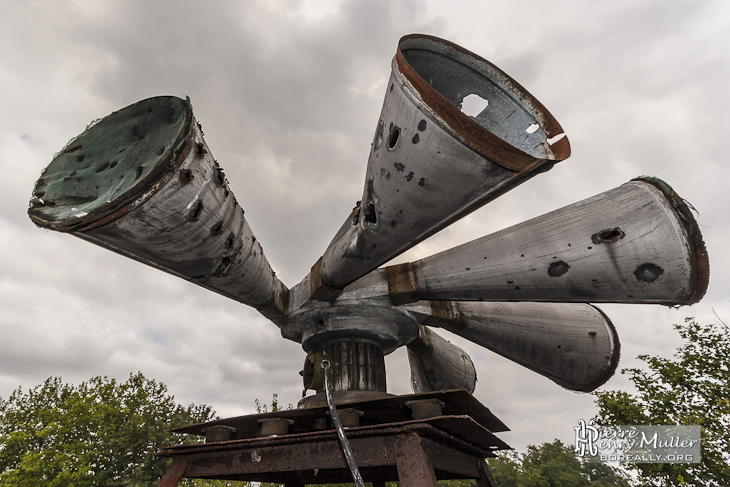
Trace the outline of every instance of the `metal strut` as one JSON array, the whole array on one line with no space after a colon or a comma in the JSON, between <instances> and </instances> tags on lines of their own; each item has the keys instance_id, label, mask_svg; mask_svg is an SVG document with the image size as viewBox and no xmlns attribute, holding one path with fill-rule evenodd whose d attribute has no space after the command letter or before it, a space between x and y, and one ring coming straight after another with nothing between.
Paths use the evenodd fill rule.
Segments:
<instances>
[{"instance_id":1,"label":"metal strut","mask_svg":"<svg viewBox=\"0 0 730 487\"><path fill-rule=\"evenodd\" d=\"M355 483L357 487L364 487L364 483L356 463L349 443L346 437L335 406L331 390L330 363L327 359L321 361L321 365L324 370L324 379L327 402L331 417L334 425L348 465Z\"/></svg>"}]
</instances>

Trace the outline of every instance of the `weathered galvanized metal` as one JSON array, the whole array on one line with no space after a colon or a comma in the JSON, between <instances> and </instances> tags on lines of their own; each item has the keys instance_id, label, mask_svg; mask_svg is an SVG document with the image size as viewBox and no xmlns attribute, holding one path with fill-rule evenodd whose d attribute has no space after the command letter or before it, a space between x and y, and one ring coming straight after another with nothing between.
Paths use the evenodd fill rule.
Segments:
<instances>
[{"instance_id":1,"label":"weathered galvanized metal","mask_svg":"<svg viewBox=\"0 0 730 487\"><path fill-rule=\"evenodd\" d=\"M390 297L399 304L421 300L555 301L576 302L651 303L669 305L686 305L698 302L705 293L709 279L709 262L698 226L683 200L665 183L655 178L639 178L612 190L416 262L386 268Z\"/></svg>"},{"instance_id":2,"label":"weathered galvanized metal","mask_svg":"<svg viewBox=\"0 0 730 487\"><path fill-rule=\"evenodd\" d=\"M411 373L411 387L417 393L453 389L464 389L471 393L475 388L477 379L474 365L467 353L457 346L446 340L425 326L420 326L420 337L408 344L407 350Z\"/></svg>"},{"instance_id":3,"label":"weathered galvanized metal","mask_svg":"<svg viewBox=\"0 0 730 487\"><path fill-rule=\"evenodd\" d=\"M194 117L190 102L169 95L145 100L113 113L92 126L72 141L55 157L35 185L28 216L39 226L72 234L78 237L180 277L275 316L280 315L285 305L287 289L276 277L229 187L223 171L213 156Z\"/></svg>"},{"instance_id":4,"label":"weathered galvanized metal","mask_svg":"<svg viewBox=\"0 0 730 487\"><path fill-rule=\"evenodd\" d=\"M590 392L606 382L614 373L618 364L620 352L620 342L614 326L605 314L596 307L586 304L523 302L471 302L423 301L402 306L418 317L422 324L445 329L499 354L542 375L571 390Z\"/></svg>"},{"instance_id":5,"label":"weathered galvanized metal","mask_svg":"<svg viewBox=\"0 0 730 487\"><path fill-rule=\"evenodd\" d=\"M382 110L371 149L362 197L311 272L312 294L321 299L333 299L342 288L443 228L568 156L571 150L565 136L551 144L553 138L562 134L562 129L546 108L509 76L487 61L452 43L431 36L413 35L402 38L395 56ZM488 101L487 107L473 117L460 111L465 98L471 95Z\"/></svg>"}]
</instances>

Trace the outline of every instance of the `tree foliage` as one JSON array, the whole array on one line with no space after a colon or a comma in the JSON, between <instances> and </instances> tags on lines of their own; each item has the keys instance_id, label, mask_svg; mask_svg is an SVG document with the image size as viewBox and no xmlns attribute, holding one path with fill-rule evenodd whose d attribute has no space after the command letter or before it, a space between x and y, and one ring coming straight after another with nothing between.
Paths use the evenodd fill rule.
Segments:
<instances>
[{"instance_id":1,"label":"tree foliage","mask_svg":"<svg viewBox=\"0 0 730 487\"><path fill-rule=\"evenodd\" d=\"M525 454L509 451L488 461L490 468L499 487L630 487L631 485L627 476L621 471L601 463L590 463L576 457L572 447L564 445L561 441L556 439L551 443L544 443L539 446L529 445Z\"/></svg>"},{"instance_id":2,"label":"tree foliage","mask_svg":"<svg viewBox=\"0 0 730 487\"><path fill-rule=\"evenodd\" d=\"M148 379L139 373L122 382L104 377L95 377L77 386L65 384L57 377L47 379L44 383L25 392L20 387L12 393L7 400L0 398L0 486L77 486L142 486L155 485L170 461L153 455L164 447L185 441L167 432L170 428L211 420L214 414L209 407L202 405L178 406L164 384Z\"/></svg>"},{"instance_id":3,"label":"tree foliage","mask_svg":"<svg viewBox=\"0 0 730 487\"><path fill-rule=\"evenodd\" d=\"M730 484L730 331L726 325L700 325L692 318L687 318L684 324L674 326L685 342L671 359L644 355L638 357L647 363L649 370L627 369L621 372L629 375L637 390L635 395L618 391L596 392L598 409L597 422L608 425L638 425L659 424L700 425L702 429L701 446L702 464L637 464L636 467L644 486L725 486Z\"/></svg>"}]
</instances>

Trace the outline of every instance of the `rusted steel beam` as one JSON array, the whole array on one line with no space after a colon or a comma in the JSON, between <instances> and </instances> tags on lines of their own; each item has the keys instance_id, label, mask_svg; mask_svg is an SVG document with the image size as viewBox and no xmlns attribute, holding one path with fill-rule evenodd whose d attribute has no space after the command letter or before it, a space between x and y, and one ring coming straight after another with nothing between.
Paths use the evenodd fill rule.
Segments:
<instances>
[{"instance_id":1,"label":"rusted steel beam","mask_svg":"<svg viewBox=\"0 0 730 487\"><path fill-rule=\"evenodd\" d=\"M431 460L424 450L419 436L415 434L411 434L399 438L395 454L397 465L399 478L401 487L437 487L437 480Z\"/></svg>"},{"instance_id":2,"label":"rusted steel beam","mask_svg":"<svg viewBox=\"0 0 730 487\"><path fill-rule=\"evenodd\" d=\"M55 157L36 183L29 211L30 218L41 227L69 233L118 253L165 271L258 309L269 317L281 317L286 306L287 289L276 277L229 187L224 173L205 142L199 124L195 121L189 101L170 96L147 99L113 113L90 127L71 142Z\"/></svg>"},{"instance_id":3,"label":"rusted steel beam","mask_svg":"<svg viewBox=\"0 0 730 487\"><path fill-rule=\"evenodd\" d=\"M618 336L613 325L606 315L597 308L588 304L568 303L538 303L534 302L512 303L423 301L402 307L415 314L422 323L443 328L501 355L571 390L590 392L606 382L614 373L619 362L620 348Z\"/></svg>"},{"instance_id":4,"label":"rusted steel beam","mask_svg":"<svg viewBox=\"0 0 730 487\"><path fill-rule=\"evenodd\" d=\"M709 263L698 225L684 202L666 183L654 178L639 178L607 192L416 262L386 268L390 297L397 304L422 300L546 301L577 302L650 303L669 305L686 305L698 302L705 293L709 279Z\"/></svg>"},{"instance_id":5,"label":"rusted steel beam","mask_svg":"<svg viewBox=\"0 0 730 487\"><path fill-rule=\"evenodd\" d=\"M189 462L187 458L183 457L175 457L171 464L165 472L156 487L176 487L180 481L185 475Z\"/></svg>"},{"instance_id":6,"label":"rusted steel beam","mask_svg":"<svg viewBox=\"0 0 730 487\"><path fill-rule=\"evenodd\" d=\"M464 389L471 393L476 387L476 372L473 362L465 351L446 340L427 327L421 326L419 338L408 344L407 349L411 373L411 385L415 393L428 392L452 389Z\"/></svg>"},{"instance_id":7,"label":"rusted steel beam","mask_svg":"<svg viewBox=\"0 0 730 487\"><path fill-rule=\"evenodd\" d=\"M554 139L562 134L562 129L546 108L516 82L494 65L474 54L445 40L423 35L411 35L401 39L394 60L383 107L372 145L362 197L311 272L312 295L319 299L333 300L340 289L460 218L570 155L568 138ZM483 110L470 116L460 111L465 99L472 94L489 103Z\"/></svg>"}]
</instances>

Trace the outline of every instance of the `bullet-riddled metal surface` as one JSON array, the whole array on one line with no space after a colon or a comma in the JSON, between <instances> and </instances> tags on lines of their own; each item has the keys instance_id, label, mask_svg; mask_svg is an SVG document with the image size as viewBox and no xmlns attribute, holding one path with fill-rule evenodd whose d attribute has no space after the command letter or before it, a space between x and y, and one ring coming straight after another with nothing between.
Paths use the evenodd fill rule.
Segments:
<instances>
[{"instance_id":1,"label":"bullet-riddled metal surface","mask_svg":"<svg viewBox=\"0 0 730 487\"><path fill-rule=\"evenodd\" d=\"M571 390L590 392L606 382L614 373L618 364L620 352L619 338L611 321L597 308L588 304L523 302L519 303L503 302L470 302L425 301L403 306L418 317L420 323L445 329L499 354L542 375Z\"/></svg>"},{"instance_id":2,"label":"bullet-riddled metal surface","mask_svg":"<svg viewBox=\"0 0 730 487\"><path fill-rule=\"evenodd\" d=\"M159 97L143 101L116 112L89 128L54 159L37 183L29 214L38 226L69 232L78 237L168 272L241 302L276 314L285 305L286 289L274 274L228 185L224 172L212 155L195 120L189 102L173 97ZM80 200L89 200L84 206ZM106 202L99 199L114 198Z\"/></svg>"},{"instance_id":3,"label":"bullet-riddled metal surface","mask_svg":"<svg viewBox=\"0 0 730 487\"><path fill-rule=\"evenodd\" d=\"M607 192L416 262L386 268L391 296L395 303L412 302L419 299L455 300L601 302L683 305L695 303L704 295L709 279L709 264L698 226L681 199L666 185L639 179Z\"/></svg>"},{"instance_id":4,"label":"bullet-riddled metal surface","mask_svg":"<svg viewBox=\"0 0 730 487\"><path fill-rule=\"evenodd\" d=\"M362 197L324 253L318 273L321 286L341 288L486 203L568 156L570 152L566 137L552 147L547 139L562 132L558 123L542 105L508 76L486 61L443 40L426 36L410 36L401 40L392 70L371 150ZM460 111L463 100L470 95L488 98L488 106L474 118Z\"/></svg>"}]
</instances>

